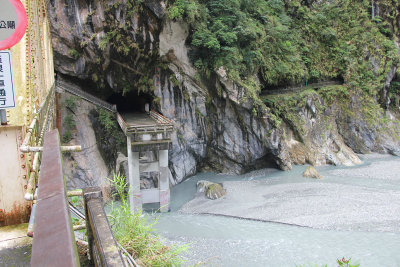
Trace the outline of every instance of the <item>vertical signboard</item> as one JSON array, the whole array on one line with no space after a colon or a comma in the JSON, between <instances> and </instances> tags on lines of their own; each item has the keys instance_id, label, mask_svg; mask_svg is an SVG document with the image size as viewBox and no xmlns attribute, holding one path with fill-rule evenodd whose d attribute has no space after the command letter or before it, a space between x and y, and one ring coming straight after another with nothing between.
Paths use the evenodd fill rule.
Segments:
<instances>
[{"instance_id":1,"label":"vertical signboard","mask_svg":"<svg viewBox=\"0 0 400 267\"><path fill-rule=\"evenodd\" d=\"M0 109L11 108L16 106L15 101L15 93L12 73L11 56L10 52L6 51L0 51Z\"/></svg>"}]
</instances>

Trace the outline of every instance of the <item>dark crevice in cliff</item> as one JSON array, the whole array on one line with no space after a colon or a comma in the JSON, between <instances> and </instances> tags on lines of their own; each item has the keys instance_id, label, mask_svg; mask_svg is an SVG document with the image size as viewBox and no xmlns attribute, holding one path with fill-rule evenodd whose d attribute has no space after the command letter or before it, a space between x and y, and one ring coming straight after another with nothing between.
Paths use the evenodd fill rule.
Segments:
<instances>
[{"instance_id":1,"label":"dark crevice in cliff","mask_svg":"<svg viewBox=\"0 0 400 267\"><path fill-rule=\"evenodd\" d=\"M107 87L100 88L96 83L89 79L80 79L80 78L68 75L65 75L59 72L56 72L56 77L61 79L72 83L76 85L78 85L85 91L90 94L94 95L99 98L107 101L107 99L110 95L112 92L110 88L106 86Z\"/></svg>"}]
</instances>

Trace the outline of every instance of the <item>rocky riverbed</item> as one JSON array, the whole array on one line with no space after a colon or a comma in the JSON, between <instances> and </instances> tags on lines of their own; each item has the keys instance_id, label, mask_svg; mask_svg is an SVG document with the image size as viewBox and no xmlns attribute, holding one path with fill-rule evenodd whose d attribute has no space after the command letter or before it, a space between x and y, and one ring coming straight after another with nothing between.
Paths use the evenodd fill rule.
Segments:
<instances>
[{"instance_id":1,"label":"rocky riverbed","mask_svg":"<svg viewBox=\"0 0 400 267\"><path fill-rule=\"evenodd\" d=\"M174 188L172 194L172 208L177 210L159 217L158 231L172 244L190 243L191 247L185 256L190 264L205 262L207 266L267 266L294 266L301 264L327 264L335 267L335 259L344 256L359 260L362 266L398 266L400 259L397 252L400 248L398 225L400 221L400 158L390 156L370 155L362 157L365 163L355 167L323 167L317 168L323 178L317 180L301 176L306 166L295 166L293 170L288 172L276 171L269 169L242 176L228 176L208 174L199 174ZM195 194L196 181L206 178L214 182L222 182L227 193L222 199L210 200L200 194Z\"/></svg>"}]
</instances>

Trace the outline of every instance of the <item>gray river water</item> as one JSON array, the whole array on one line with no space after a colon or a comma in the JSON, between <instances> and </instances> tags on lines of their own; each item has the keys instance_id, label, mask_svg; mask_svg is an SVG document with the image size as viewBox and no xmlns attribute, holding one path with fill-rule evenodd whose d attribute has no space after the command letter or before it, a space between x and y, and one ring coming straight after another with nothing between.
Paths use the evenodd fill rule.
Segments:
<instances>
[{"instance_id":1,"label":"gray river water","mask_svg":"<svg viewBox=\"0 0 400 267\"><path fill-rule=\"evenodd\" d=\"M364 266L400 266L400 161L398 157L372 155L362 157L364 164L354 167L323 167L317 168L324 179L316 180L302 177L301 173L305 170L305 166L296 166L290 171L263 170L240 176L219 175L211 173L203 173L192 177L171 189L171 213L158 214L158 222L155 227L158 233L170 244L189 244L189 248L184 255L187 267L201 262L205 266L297 266L301 265L310 266L322 265L337 266L335 259L345 257ZM196 182L203 179L227 184L227 195L224 200L210 201L196 195ZM260 189L278 191L274 198L274 209L254 210L260 203L256 202L252 207L252 198L259 199ZM214 213L240 215L270 222L233 218L225 216L198 214L194 213ZM229 194L231 189L231 195L237 194L246 201L246 206ZM243 189L246 193L234 193L233 188ZM267 206L271 203L269 199L264 199ZM293 222L302 226L289 225ZM290 214L284 211L291 208ZM287 198L288 191L292 197ZM311 193L320 190L319 194Z\"/></svg>"}]
</instances>

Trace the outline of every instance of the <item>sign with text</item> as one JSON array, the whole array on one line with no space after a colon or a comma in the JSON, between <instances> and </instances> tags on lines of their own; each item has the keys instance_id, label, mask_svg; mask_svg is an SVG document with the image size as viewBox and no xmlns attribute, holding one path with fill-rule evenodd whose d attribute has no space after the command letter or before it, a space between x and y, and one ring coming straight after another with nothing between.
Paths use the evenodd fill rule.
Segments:
<instances>
[{"instance_id":1,"label":"sign with text","mask_svg":"<svg viewBox=\"0 0 400 267\"><path fill-rule=\"evenodd\" d=\"M20 0L0 0L0 50L7 49L13 46L21 40L26 31L27 25L27 15L24 7Z\"/></svg>"},{"instance_id":2,"label":"sign with text","mask_svg":"<svg viewBox=\"0 0 400 267\"><path fill-rule=\"evenodd\" d=\"M6 51L0 51L0 109L10 108L16 106L15 101L15 96L13 80L12 71L11 60L11 56L10 52Z\"/></svg>"}]
</instances>

